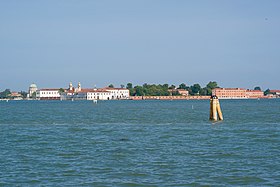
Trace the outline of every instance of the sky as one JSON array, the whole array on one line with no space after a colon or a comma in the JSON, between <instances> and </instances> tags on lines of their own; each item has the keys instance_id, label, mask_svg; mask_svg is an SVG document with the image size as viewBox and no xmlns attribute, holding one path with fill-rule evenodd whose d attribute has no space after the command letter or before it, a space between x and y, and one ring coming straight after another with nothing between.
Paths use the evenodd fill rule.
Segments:
<instances>
[{"instance_id":1,"label":"sky","mask_svg":"<svg viewBox=\"0 0 280 187\"><path fill-rule=\"evenodd\" d=\"M177 85L183 83L190 85L197 83L204 87L209 81L217 81L220 87L236 87L253 89L256 85L264 89L280 89L279 77L280 69L280 0L274 0L117 0L16 0L0 0L0 91L8 88L15 91L27 91L30 84L35 83L40 88L67 88L70 81L74 86L81 82L83 88L104 87L112 84L116 87L130 82L134 85L167 83Z\"/></svg>"}]
</instances>

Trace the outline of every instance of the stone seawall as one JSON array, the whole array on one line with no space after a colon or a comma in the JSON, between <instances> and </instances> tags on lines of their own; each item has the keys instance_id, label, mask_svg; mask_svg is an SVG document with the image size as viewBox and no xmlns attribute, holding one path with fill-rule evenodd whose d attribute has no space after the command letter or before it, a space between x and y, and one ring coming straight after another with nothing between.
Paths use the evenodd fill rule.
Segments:
<instances>
[{"instance_id":1,"label":"stone seawall","mask_svg":"<svg viewBox=\"0 0 280 187\"><path fill-rule=\"evenodd\" d=\"M206 100L210 99L210 96L131 96L130 99L133 100Z\"/></svg>"}]
</instances>

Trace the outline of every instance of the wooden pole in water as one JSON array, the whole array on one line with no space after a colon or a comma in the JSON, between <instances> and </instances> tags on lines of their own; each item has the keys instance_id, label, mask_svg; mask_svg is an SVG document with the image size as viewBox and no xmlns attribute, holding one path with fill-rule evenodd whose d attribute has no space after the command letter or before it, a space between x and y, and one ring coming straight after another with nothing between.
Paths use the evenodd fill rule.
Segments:
<instances>
[{"instance_id":1,"label":"wooden pole in water","mask_svg":"<svg viewBox=\"0 0 280 187\"><path fill-rule=\"evenodd\" d=\"M218 98L217 99L217 109L219 120L223 120L223 116L220 105Z\"/></svg>"},{"instance_id":2,"label":"wooden pole in water","mask_svg":"<svg viewBox=\"0 0 280 187\"><path fill-rule=\"evenodd\" d=\"M215 96L211 96L210 101L210 115L209 119L212 120L216 121L219 120L223 120L223 117L219 101L217 96L213 95Z\"/></svg>"},{"instance_id":3,"label":"wooden pole in water","mask_svg":"<svg viewBox=\"0 0 280 187\"><path fill-rule=\"evenodd\" d=\"M217 121L217 101L214 97L213 99L212 109L213 111L213 120L216 121Z\"/></svg>"},{"instance_id":4,"label":"wooden pole in water","mask_svg":"<svg viewBox=\"0 0 280 187\"><path fill-rule=\"evenodd\" d=\"M213 120L213 99L211 96L210 101L210 114L209 119L212 120Z\"/></svg>"}]
</instances>

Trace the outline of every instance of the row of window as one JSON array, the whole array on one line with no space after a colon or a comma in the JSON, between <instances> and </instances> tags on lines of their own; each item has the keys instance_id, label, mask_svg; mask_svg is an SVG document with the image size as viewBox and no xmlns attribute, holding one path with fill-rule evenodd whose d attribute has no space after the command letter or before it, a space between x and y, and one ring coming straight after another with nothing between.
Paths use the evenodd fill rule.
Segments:
<instances>
[{"instance_id":1,"label":"row of window","mask_svg":"<svg viewBox=\"0 0 280 187\"><path fill-rule=\"evenodd\" d=\"M216 91L216 93L246 93L246 91L242 92L244 91Z\"/></svg>"},{"instance_id":2,"label":"row of window","mask_svg":"<svg viewBox=\"0 0 280 187\"><path fill-rule=\"evenodd\" d=\"M245 96L218 96L221 98L248 98Z\"/></svg>"},{"instance_id":3,"label":"row of window","mask_svg":"<svg viewBox=\"0 0 280 187\"><path fill-rule=\"evenodd\" d=\"M111 92L115 93L119 93L117 92L122 93L128 93L130 91L111 91Z\"/></svg>"},{"instance_id":4,"label":"row of window","mask_svg":"<svg viewBox=\"0 0 280 187\"><path fill-rule=\"evenodd\" d=\"M110 95L110 93L88 93L88 95Z\"/></svg>"},{"instance_id":5,"label":"row of window","mask_svg":"<svg viewBox=\"0 0 280 187\"><path fill-rule=\"evenodd\" d=\"M247 95L245 94L241 93L243 94L233 93L220 93L216 95Z\"/></svg>"},{"instance_id":6,"label":"row of window","mask_svg":"<svg viewBox=\"0 0 280 187\"><path fill-rule=\"evenodd\" d=\"M56 92L40 92L40 94L45 95L55 95L53 94L57 95L60 93Z\"/></svg>"}]
</instances>

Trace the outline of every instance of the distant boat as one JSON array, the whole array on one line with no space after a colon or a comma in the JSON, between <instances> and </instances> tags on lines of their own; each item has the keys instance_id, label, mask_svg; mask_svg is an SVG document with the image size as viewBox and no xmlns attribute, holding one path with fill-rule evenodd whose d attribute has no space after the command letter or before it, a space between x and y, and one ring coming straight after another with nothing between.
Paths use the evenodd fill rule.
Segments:
<instances>
[{"instance_id":1,"label":"distant boat","mask_svg":"<svg viewBox=\"0 0 280 187\"><path fill-rule=\"evenodd\" d=\"M96 104L97 104L97 100L93 100L93 103Z\"/></svg>"}]
</instances>

